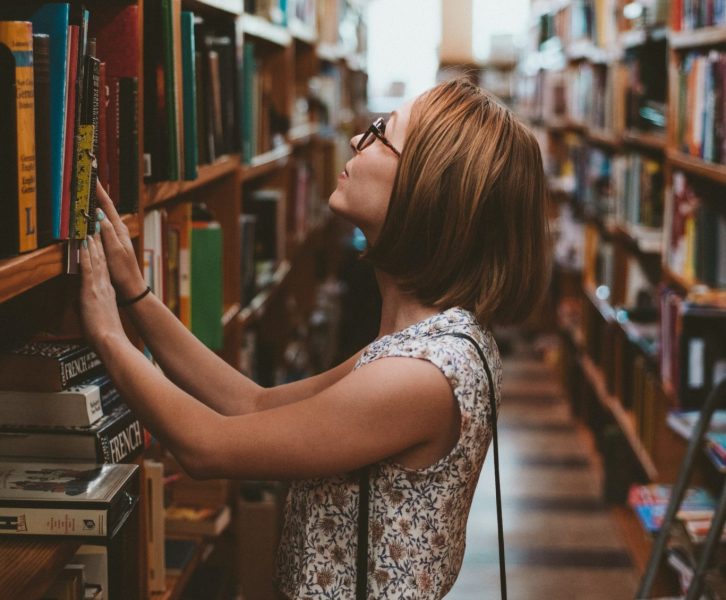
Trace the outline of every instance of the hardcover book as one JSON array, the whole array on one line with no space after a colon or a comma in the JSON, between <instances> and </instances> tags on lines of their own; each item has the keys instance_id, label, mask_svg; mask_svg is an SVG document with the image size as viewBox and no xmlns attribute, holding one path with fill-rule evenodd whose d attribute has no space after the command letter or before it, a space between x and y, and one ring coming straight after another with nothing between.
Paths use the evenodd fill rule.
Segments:
<instances>
[{"instance_id":1,"label":"hardcover book","mask_svg":"<svg viewBox=\"0 0 726 600\"><path fill-rule=\"evenodd\" d=\"M135 491L138 487L138 465L103 465L88 463L68 463L0 462L0 535L26 536L31 535L46 535L87 538L111 538L122 525L137 502Z\"/></svg>"},{"instance_id":2,"label":"hardcover book","mask_svg":"<svg viewBox=\"0 0 726 600\"><path fill-rule=\"evenodd\" d=\"M3 117L0 121L0 172L5 175L0 191L0 254L14 254L33 250L37 248L35 133L32 23L24 21L0 21L0 108Z\"/></svg>"},{"instance_id":3,"label":"hardcover book","mask_svg":"<svg viewBox=\"0 0 726 600\"><path fill-rule=\"evenodd\" d=\"M89 461L112 464L130 461L143 451L145 440L144 430L140 422L125 404L120 404L109 414L104 416L88 427L36 426L0 425L0 455L8 457L25 457L39 459L52 459Z\"/></svg>"},{"instance_id":4,"label":"hardcover book","mask_svg":"<svg viewBox=\"0 0 726 600\"><path fill-rule=\"evenodd\" d=\"M84 344L63 342L31 341L7 352L0 352L0 389L9 390L52 392L59 391L81 382L89 376L100 371L103 365L96 353Z\"/></svg>"},{"instance_id":5,"label":"hardcover book","mask_svg":"<svg viewBox=\"0 0 726 600\"><path fill-rule=\"evenodd\" d=\"M49 34L50 42L50 142L50 174L52 215L52 234L55 239L61 239L61 215L64 163L67 99L67 81L69 58L69 4L46 4L35 12L32 19L34 33Z\"/></svg>"},{"instance_id":6,"label":"hardcover book","mask_svg":"<svg viewBox=\"0 0 726 600\"><path fill-rule=\"evenodd\" d=\"M53 214L51 156L51 110L50 37L46 34L33 34L33 41L35 128L36 178L36 195L37 239L39 247L45 246L51 243L53 239Z\"/></svg>"},{"instance_id":7,"label":"hardcover book","mask_svg":"<svg viewBox=\"0 0 726 600\"><path fill-rule=\"evenodd\" d=\"M120 396L107 374L102 374L91 378L78 385L59 392L38 392L0 391L0 423L7 425L34 425L86 427L96 422L105 414L109 414L120 401Z\"/></svg>"}]
</instances>

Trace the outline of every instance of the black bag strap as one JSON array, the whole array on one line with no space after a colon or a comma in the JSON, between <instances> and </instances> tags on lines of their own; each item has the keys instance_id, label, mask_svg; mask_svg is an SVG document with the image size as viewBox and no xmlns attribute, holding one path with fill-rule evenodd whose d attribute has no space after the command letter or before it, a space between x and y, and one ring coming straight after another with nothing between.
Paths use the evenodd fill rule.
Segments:
<instances>
[{"instance_id":1,"label":"black bag strap","mask_svg":"<svg viewBox=\"0 0 726 600\"><path fill-rule=\"evenodd\" d=\"M498 534L501 598L507 600L505 559L499 466L499 460L497 426L497 408L492 375L484 353L474 338L466 334L455 332L443 334L467 340L474 346L483 364L488 381L489 399L492 412L496 502ZM367 600L368 544L369 502L369 471L367 466L359 470L359 487L358 540L356 565L357 569L356 586L356 600Z\"/></svg>"}]
</instances>

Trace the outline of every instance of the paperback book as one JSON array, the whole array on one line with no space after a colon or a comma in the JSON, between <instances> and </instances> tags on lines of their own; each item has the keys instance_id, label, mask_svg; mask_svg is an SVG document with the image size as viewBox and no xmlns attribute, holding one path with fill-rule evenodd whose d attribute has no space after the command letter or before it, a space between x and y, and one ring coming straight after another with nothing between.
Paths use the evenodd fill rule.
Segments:
<instances>
[{"instance_id":1,"label":"paperback book","mask_svg":"<svg viewBox=\"0 0 726 600\"><path fill-rule=\"evenodd\" d=\"M102 465L90 463L58 463L0 462L0 535L26 536L31 535L47 535L90 538L111 538L123 524L135 505L138 498L135 492L138 467L134 465Z\"/></svg>"}]
</instances>

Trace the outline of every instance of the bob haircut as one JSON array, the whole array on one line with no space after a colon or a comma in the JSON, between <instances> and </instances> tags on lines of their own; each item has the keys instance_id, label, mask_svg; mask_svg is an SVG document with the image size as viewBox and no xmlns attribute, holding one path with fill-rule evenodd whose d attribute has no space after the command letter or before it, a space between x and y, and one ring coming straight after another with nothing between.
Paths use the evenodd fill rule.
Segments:
<instances>
[{"instance_id":1,"label":"bob haircut","mask_svg":"<svg viewBox=\"0 0 726 600\"><path fill-rule=\"evenodd\" d=\"M540 151L536 139L511 113L480 88L462 77L439 84L421 96L414 103L386 217L379 235L364 255L376 267L391 275L403 289L427 305L444 309L460 306L473 312L481 324L510 324L523 321L542 298L549 279L549 239L547 221L547 192Z\"/></svg>"}]
</instances>

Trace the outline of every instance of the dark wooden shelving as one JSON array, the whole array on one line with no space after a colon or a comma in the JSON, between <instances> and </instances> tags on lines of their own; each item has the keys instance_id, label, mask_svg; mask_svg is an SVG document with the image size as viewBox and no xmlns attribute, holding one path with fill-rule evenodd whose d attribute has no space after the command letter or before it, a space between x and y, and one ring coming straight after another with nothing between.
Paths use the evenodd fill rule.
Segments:
<instances>
[{"instance_id":1,"label":"dark wooden shelving","mask_svg":"<svg viewBox=\"0 0 726 600\"><path fill-rule=\"evenodd\" d=\"M722 165L706 161L675 150L669 150L667 156L672 165L689 173L704 178L726 186L726 165Z\"/></svg>"},{"instance_id":2,"label":"dark wooden shelving","mask_svg":"<svg viewBox=\"0 0 726 600\"><path fill-rule=\"evenodd\" d=\"M198 169L198 176L195 180L183 181L170 181L148 184L144 186L145 205L146 209L157 207L180 196L205 185L220 178L232 174L239 166L239 155L227 155L208 165L201 165Z\"/></svg>"},{"instance_id":3,"label":"dark wooden shelving","mask_svg":"<svg viewBox=\"0 0 726 600\"><path fill-rule=\"evenodd\" d=\"M722 26L716 26L714 27L708 27L686 31L670 32L669 37L669 43L672 48L680 50L686 50L699 47L726 44L726 27Z\"/></svg>"},{"instance_id":4,"label":"dark wooden shelving","mask_svg":"<svg viewBox=\"0 0 726 600\"><path fill-rule=\"evenodd\" d=\"M64 273L65 242L58 242L46 247L28 253L5 259L0 260L0 303L8 300L44 282ZM128 214L121 217L129 229L131 237L135 238L139 236L138 218L136 214Z\"/></svg>"},{"instance_id":5,"label":"dark wooden shelving","mask_svg":"<svg viewBox=\"0 0 726 600\"><path fill-rule=\"evenodd\" d=\"M666 146L666 138L665 134L645 132L629 129L623 135L623 141L626 143L638 146L642 148L663 152Z\"/></svg>"},{"instance_id":6,"label":"dark wooden shelving","mask_svg":"<svg viewBox=\"0 0 726 600\"><path fill-rule=\"evenodd\" d=\"M277 148L256 156L252 159L251 163L242 166L241 179L243 182L257 178L285 165L291 153L291 148L289 144L283 144Z\"/></svg>"}]
</instances>

